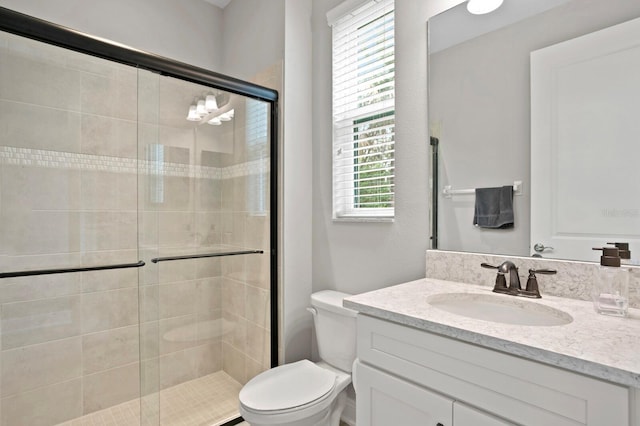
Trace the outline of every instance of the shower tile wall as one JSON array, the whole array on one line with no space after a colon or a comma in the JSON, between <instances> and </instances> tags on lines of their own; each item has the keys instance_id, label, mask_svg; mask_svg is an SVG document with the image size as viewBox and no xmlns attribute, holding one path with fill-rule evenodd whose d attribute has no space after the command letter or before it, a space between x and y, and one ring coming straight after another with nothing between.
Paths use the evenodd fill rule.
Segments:
<instances>
[{"instance_id":1,"label":"shower tile wall","mask_svg":"<svg viewBox=\"0 0 640 426\"><path fill-rule=\"evenodd\" d=\"M145 395L149 425L159 408L158 390L221 370L242 384L269 365L269 179L267 138L267 105L233 96L229 99L237 114L233 121L218 127L186 125L186 109L193 99L194 85L0 33L0 267L2 271L146 261L144 268L5 279L0 281L0 425L52 425ZM222 248L264 249L266 254L155 263L150 258Z\"/></svg>"}]
</instances>

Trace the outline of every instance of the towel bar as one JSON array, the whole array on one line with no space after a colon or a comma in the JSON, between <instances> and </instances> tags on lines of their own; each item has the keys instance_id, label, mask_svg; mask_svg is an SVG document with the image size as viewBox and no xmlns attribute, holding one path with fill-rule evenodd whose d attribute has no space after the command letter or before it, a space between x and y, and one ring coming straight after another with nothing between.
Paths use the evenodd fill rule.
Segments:
<instances>
[{"instance_id":1,"label":"towel bar","mask_svg":"<svg viewBox=\"0 0 640 426\"><path fill-rule=\"evenodd\" d=\"M445 198L450 198L454 195L475 194L475 188L471 189L462 189L454 190L451 185L448 185L443 188L442 192ZM522 195L522 181L514 181L513 186L514 195Z\"/></svg>"}]
</instances>

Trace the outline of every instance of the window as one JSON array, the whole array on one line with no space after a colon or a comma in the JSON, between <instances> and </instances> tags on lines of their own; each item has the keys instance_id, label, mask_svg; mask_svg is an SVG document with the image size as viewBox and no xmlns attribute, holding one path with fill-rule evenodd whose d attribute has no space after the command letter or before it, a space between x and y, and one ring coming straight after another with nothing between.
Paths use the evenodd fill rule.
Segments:
<instances>
[{"instance_id":1,"label":"window","mask_svg":"<svg viewBox=\"0 0 640 426\"><path fill-rule=\"evenodd\" d=\"M333 218L392 218L394 214L394 141L395 106L394 63L394 0L362 1L351 0L328 13L333 34ZM353 3L357 5L349 11L343 10Z\"/></svg>"}]
</instances>

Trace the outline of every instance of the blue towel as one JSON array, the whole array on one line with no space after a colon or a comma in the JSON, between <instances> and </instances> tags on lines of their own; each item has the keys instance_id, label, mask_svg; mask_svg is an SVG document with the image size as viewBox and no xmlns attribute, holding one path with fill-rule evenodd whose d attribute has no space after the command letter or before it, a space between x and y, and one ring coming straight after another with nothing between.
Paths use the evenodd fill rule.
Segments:
<instances>
[{"instance_id":1,"label":"blue towel","mask_svg":"<svg viewBox=\"0 0 640 426\"><path fill-rule=\"evenodd\" d=\"M505 229L514 227L513 196L513 186L502 186L504 187L486 188L476 188L475 193L475 209L474 213L473 224L479 227L495 229Z\"/></svg>"}]
</instances>

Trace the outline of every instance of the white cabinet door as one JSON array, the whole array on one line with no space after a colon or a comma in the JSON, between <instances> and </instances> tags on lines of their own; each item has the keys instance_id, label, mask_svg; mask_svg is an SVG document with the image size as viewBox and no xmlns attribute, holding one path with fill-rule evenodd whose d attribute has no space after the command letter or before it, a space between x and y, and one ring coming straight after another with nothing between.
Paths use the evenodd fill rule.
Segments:
<instances>
[{"instance_id":1,"label":"white cabinet door","mask_svg":"<svg viewBox=\"0 0 640 426\"><path fill-rule=\"evenodd\" d=\"M358 426L387 426L391 425L414 426L453 426L452 412L453 408L453 400L363 364L358 364L356 368L357 382L357 396L358 400L356 417Z\"/></svg>"},{"instance_id":2,"label":"white cabinet door","mask_svg":"<svg viewBox=\"0 0 640 426\"><path fill-rule=\"evenodd\" d=\"M453 420L455 426L512 426L516 424L510 423L495 417L487 413L468 406L456 400L453 407Z\"/></svg>"}]
</instances>

